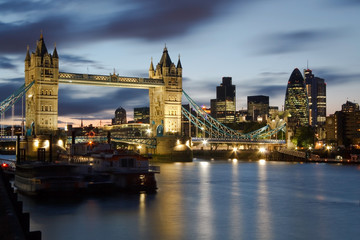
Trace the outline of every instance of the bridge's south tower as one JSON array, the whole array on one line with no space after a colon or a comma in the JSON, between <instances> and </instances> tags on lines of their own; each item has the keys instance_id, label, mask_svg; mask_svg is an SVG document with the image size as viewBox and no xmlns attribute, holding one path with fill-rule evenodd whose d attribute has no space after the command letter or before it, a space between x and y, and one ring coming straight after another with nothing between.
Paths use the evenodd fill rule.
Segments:
<instances>
[{"instance_id":1,"label":"bridge's south tower","mask_svg":"<svg viewBox=\"0 0 360 240\"><path fill-rule=\"evenodd\" d=\"M154 134L156 131L156 136L181 135L181 108L182 86L182 65L181 67L180 57L176 67L171 60L166 47L165 47L160 61L157 65L155 70L152 61L151 62L149 72L149 78L158 79L164 79L164 86L158 87L152 87L149 89L150 107L150 123Z\"/></svg>"},{"instance_id":2,"label":"bridge's south tower","mask_svg":"<svg viewBox=\"0 0 360 240\"><path fill-rule=\"evenodd\" d=\"M40 135L53 133L53 131L57 130L58 118L58 86L59 64L59 60L56 48L55 47L52 55L48 53L42 34L38 42L37 40L36 51L30 54L28 47L25 62L25 85L35 81L33 85L28 92L26 98L26 129L30 129L35 131L34 134Z\"/></svg>"}]
</instances>

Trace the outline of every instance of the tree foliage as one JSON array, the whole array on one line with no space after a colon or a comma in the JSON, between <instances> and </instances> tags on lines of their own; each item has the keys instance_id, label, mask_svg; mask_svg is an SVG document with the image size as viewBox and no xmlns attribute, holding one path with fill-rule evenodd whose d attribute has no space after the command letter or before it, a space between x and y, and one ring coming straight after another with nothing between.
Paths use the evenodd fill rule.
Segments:
<instances>
[{"instance_id":1,"label":"tree foliage","mask_svg":"<svg viewBox=\"0 0 360 240\"><path fill-rule=\"evenodd\" d=\"M294 136L292 140L292 141L295 146L302 147L306 147L306 148L314 145L314 131L312 127L308 126L306 127L305 126L297 128Z\"/></svg>"}]
</instances>

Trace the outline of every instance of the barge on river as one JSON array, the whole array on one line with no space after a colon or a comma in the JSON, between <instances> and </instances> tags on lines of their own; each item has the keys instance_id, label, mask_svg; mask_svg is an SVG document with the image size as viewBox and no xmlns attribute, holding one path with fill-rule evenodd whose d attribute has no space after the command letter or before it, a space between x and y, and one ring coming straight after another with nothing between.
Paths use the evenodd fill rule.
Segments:
<instances>
[{"instance_id":1,"label":"barge on river","mask_svg":"<svg viewBox=\"0 0 360 240\"><path fill-rule=\"evenodd\" d=\"M155 174L160 173L160 167L156 166L151 166L148 158L132 152L123 152L108 150L90 154L86 156L66 156L64 161L52 163L44 162L34 162L17 164L14 183L18 190L30 195L47 194L81 193L86 192L94 193L99 192L105 192L132 191L137 192L142 191L151 192L155 192L157 188Z\"/></svg>"}]
</instances>

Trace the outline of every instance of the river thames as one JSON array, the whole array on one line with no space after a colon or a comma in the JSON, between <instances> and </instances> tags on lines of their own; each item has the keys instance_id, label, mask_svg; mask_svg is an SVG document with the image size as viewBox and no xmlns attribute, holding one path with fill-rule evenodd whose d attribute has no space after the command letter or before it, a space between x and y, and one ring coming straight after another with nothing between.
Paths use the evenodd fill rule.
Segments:
<instances>
[{"instance_id":1,"label":"river thames","mask_svg":"<svg viewBox=\"0 0 360 240\"><path fill-rule=\"evenodd\" d=\"M123 194L112 196L92 196L79 199L55 200L39 201L26 196L19 195L19 200L23 201L25 212L30 212L30 225L32 231L41 230L43 240L85 239L89 240L110 239L219 239L329 239L359 239L360 233L360 165L308 164L276 162L218 161L204 161L198 159L188 163L161 163L161 173L157 175L158 189L157 194Z\"/></svg>"}]
</instances>

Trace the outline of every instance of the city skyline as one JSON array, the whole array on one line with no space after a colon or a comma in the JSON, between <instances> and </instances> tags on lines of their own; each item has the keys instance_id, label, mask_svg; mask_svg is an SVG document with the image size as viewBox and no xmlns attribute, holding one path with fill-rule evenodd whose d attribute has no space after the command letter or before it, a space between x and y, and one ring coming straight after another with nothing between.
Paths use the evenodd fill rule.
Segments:
<instances>
[{"instance_id":1,"label":"city skyline","mask_svg":"<svg viewBox=\"0 0 360 240\"><path fill-rule=\"evenodd\" d=\"M275 0L270 3L263 1L204 1L193 2L189 1L171 3L161 0L155 0L150 9L149 2L141 1L104 1L100 3L93 1L62 2L46 1L41 4L35 1L0 1L0 33L2 37L0 41L0 67L1 101L24 83L24 61L27 44L33 52L42 29L48 50L52 52L55 42L59 55L61 71L107 75L114 72L122 76L132 76L147 77L151 59L155 65L159 62L165 43L172 61L176 64L179 53L183 68L183 89L198 103L210 106L210 99L215 98L216 88L224 76L232 77L237 93L237 110L246 109L246 96L257 95L270 95L270 106L278 106L280 111L284 104L287 81L295 68L302 70L308 67L313 70L313 75L324 79L327 84L327 115L341 109L341 105L347 101L360 102L358 93L360 73L357 65L360 59L358 43L360 39L359 31L356 25L359 21L358 11L360 7L359 1L340 1L333 0L312 2L304 1L300 4L294 1ZM80 124L80 117L91 122L101 120L110 122L119 106L125 107L131 117L133 108L146 106L148 102L148 94L146 90L141 90L59 85L59 124L69 123Z\"/></svg>"}]
</instances>

